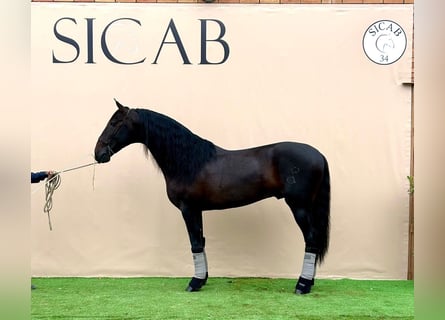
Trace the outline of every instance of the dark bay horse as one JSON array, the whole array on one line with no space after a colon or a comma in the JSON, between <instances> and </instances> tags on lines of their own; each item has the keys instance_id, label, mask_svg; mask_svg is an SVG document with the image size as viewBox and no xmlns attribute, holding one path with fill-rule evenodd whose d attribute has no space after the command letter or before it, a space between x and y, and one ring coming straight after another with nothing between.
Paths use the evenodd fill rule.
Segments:
<instances>
[{"instance_id":1,"label":"dark bay horse","mask_svg":"<svg viewBox=\"0 0 445 320\"><path fill-rule=\"evenodd\" d=\"M316 265L322 262L329 245L330 185L328 164L324 156L310 145L292 142L283 142L241 150L226 150L196 135L176 121L162 114L150 110L129 108L116 101L118 109L112 116L97 142L95 149L96 162L103 163L110 161L111 156L131 143L141 143L151 153L164 176L169 200L181 211L189 236L194 263L195 273L187 287L187 291L197 291L207 282L208 274L202 218L202 211L237 207L247 205L268 197L284 198L304 236L305 244L305 253L302 270L295 289L295 293L302 294L309 293L314 283Z\"/></svg>"}]
</instances>

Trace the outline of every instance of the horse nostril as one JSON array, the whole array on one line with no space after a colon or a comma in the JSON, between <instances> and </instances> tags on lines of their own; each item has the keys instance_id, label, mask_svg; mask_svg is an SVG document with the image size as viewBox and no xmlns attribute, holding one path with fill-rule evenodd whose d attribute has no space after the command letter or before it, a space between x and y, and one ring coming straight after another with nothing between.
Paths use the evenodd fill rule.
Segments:
<instances>
[{"instance_id":1,"label":"horse nostril","mask_svg":"<svg viewBox=\"0 0 445 320\"><path fill-rule=\"evenodd\" d=\"M109 161L110 160L110 156L106 150L105 150L101 152L96 152L95 155L95 160L99 163L105 163Z\"/></svg>"},{"instance_id":2,"label":"horse nostril","mask_svg":"<svg viewBox=\"0 0 445 320\"><path fill-rule=\"evenodd\" d=\"M106 152L104 153L103 153L99 160L100 163L105 163L109 161L110 161L110 155Z\"/></svg>"}]
</instances>

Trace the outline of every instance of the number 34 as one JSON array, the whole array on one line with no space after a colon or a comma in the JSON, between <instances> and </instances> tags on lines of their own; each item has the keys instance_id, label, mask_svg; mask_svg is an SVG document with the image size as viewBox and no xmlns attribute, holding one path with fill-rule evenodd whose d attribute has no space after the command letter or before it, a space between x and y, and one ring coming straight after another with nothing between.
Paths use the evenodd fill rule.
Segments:
<instances>
[{"instance_id":1,"label":"number 34","mask_svg":"<svg viewBox=\"0 0 445 320\"><path fill-rule=\"evenodd\" d=\"M388 62L388 55L380 55L380 61L381 63L386 62Z\"/></svg>"}]
</instances>

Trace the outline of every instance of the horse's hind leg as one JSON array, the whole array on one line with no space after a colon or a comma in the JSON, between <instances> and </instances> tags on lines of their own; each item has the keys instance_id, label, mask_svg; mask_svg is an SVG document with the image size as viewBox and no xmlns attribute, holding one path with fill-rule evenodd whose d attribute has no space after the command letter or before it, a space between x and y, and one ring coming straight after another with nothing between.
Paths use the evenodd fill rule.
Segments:
<instances>
[{"instance_id":1,"label":"horse's hind leg","mask_svg":"<svg viewBox=\"0 0 445 320\"><path fill-rule=\"evenodd\" d=\"M310 292L312 287L314 284L314 279L316 270L317 254L318 251L315 239L315 231L311 222L311 204L301 204L296 201L286 198L287 203L291 209L295 219L303 234L305 242L305 254L301 273L295 289L295 293L300 294L306 294Z\"/></svg>"},{"instance_id":2,"label":"horse's hind leg","mask_svg":"<svg viewBox=\"0 0 445 320\"><path fill-rule=\"evenodd\" d=\"M194 275L188 285L186 289L187 291L191 292L200 290L202 286L206 284L208 276L208 271L207 260L205 252L205 240L203 233L202 212L200 211L192 210L188 208L183 208L182 211L183 216L187 229L191 245L191 249L193 257L195 271Z\"/></svg>"}]
</instances>

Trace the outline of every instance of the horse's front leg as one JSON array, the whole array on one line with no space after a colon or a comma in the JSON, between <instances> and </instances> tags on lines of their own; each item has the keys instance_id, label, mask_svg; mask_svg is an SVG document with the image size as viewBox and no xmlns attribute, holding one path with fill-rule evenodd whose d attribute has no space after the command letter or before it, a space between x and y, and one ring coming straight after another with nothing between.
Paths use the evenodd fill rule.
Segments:
<instances>
[{"instance_id":1,"label":"horse's front leg","mask_svg":"<svg viewBox=\"0 0 445 320\"><path fill-rule=\"evenodd\" d=\"M198 210L194 210L188 207L184 207L181 211L186 225L191 245L191 249L193 257L195 272L186 290L190 292L201 290L199 289L207 283L208 273L207 260L205 252L205 240L203 233L202 211Z\"/></svg>"}]
</instances>

